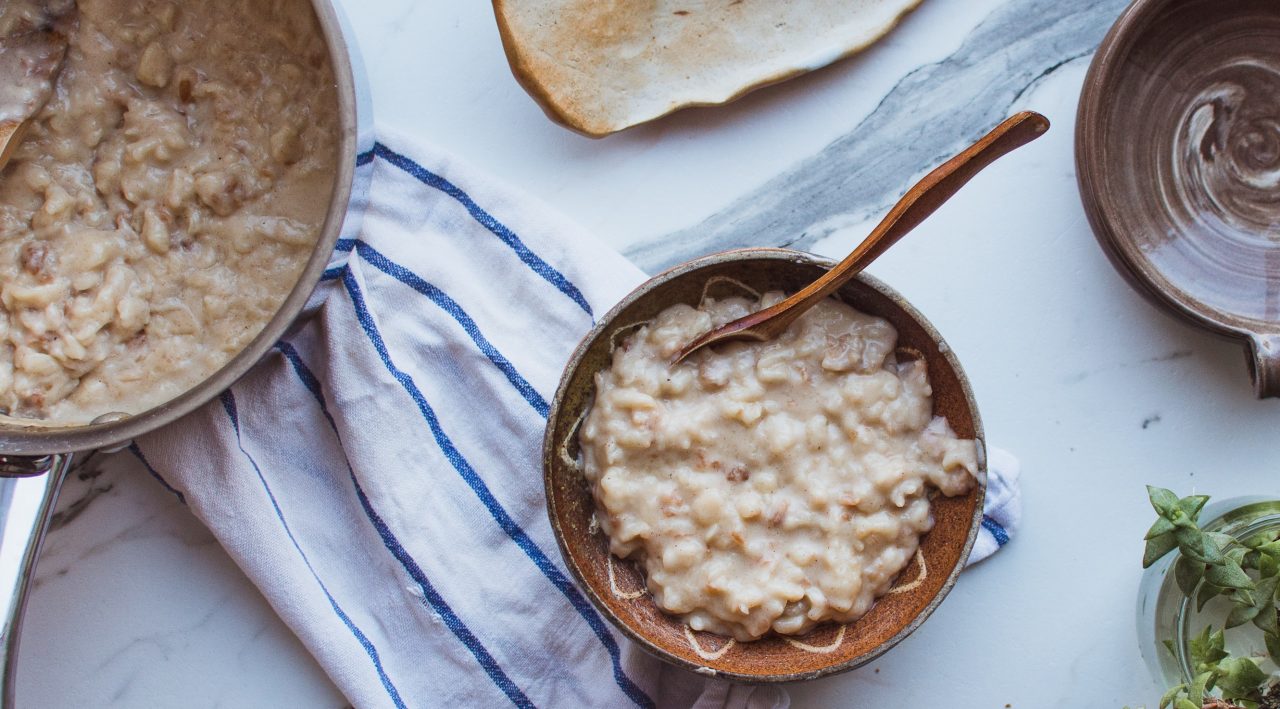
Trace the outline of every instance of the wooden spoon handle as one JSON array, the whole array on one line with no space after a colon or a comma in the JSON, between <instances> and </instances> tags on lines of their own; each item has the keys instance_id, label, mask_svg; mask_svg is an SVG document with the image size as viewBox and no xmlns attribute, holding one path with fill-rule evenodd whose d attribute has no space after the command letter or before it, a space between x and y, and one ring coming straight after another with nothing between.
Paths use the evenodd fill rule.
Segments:
<instances>
[{"instance_id":1,"label":"wooden spoon handle","mask_svg":"<svg viewBox=\"0 0 1280 709\"><path fill-rule=\"evenodd\" d=\"M934 170L912 187L894 206L867 238L842 261L816 281L785 300L755 314L755 322L769 330L767 340L779 334L795 319L810 307L834 292L927 218L977 174L1000 157L1030 142L1046 132L1049 127L1049 120L1039 113L1025 111L1008 118L974 144Z\"/></svg>"},{"instance_id":2,"label":"wooden spoon handle","mask_svg":"<svg viewBox=\"0 0 1280 709\"><path fill-rule=\"evenodd\" d=\"M1049 120L1036 112L1024 111L1007 119L974 144L934 170L915 185L898 201L872 233L847 257L830 272L842 282L873 261L932 214L981 171L1002 156L1038 138L1049 129Z\"/></svg>"},{"instance_id":3,"label":"wooden spoon handle","mask_svg":"<svg viewBox=\"0 0 1280 709\"><path fill-rule=\"evenodd\" d=\"M807 287L778 303L703 334L692 341L672 360L674 365L699 349L713 343L734 339L771 340L784 332L789 325L813 305L830 295L928 217L957 192L974 176L998 158L1044 134L1050 128L1048 119L1035 112L1021 112L1003 122L974 144L931 172L909 190L894 206L868 237L841 262Z\"/></svg>"}]
</instances>

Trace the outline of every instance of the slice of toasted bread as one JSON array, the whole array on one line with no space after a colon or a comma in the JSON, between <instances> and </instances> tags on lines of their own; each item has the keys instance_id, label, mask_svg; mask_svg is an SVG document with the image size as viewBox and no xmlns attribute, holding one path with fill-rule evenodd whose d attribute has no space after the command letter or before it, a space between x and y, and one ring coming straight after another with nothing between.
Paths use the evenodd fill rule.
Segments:
<instances>
[{"instance_id":1,"label":"slice of toasted bread","mask_svg":"<svg viewBox=\"0 0 1280 709\"><path fill-rule=\"evenodd\" d=\"M919 0L492 0L502 38L514 75L552 119L586 135L600 137L686 107L726 103L752 90L825 65L863 49L887 33Z\"/></svg>"}]
</instances>

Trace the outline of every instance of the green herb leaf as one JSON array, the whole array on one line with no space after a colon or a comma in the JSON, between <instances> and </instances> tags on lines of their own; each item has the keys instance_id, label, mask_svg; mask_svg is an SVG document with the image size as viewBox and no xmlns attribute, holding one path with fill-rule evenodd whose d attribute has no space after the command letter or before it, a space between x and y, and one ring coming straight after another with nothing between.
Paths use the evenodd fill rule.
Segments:
<instances>
[{"instance_id":1,"label":"green herb leaf","mask_svg":"<svg viewBox=\"0 0 1280 709\"><path fill-rule=\"evenodd\" d=\"M1174 565L1174 575L1179 588L1186 597L1192 597L1195 593L1196 589L1204 575L1206 568L1204 563L1194 561L1188 557L1180 556Z\"/></svg>"},{"instance_id":2,"label":"green herb leaf","mask_svg":"<svg viewBox=\"0 0 1280 709\"><path fill-rule=\"evenodd\" d=\"M1187 698L1184 697L1178 698L1174 706L1177 709L1203 709L1203 705L1197 705Z\"/></svg>"},{"instance_id":3,"label":"green herb leaf","mask_svg":"<svg viewBox=\"0 0 1280 709\"><path fill-rule=\"evenodd\" d=\"M1252 619L1255 626L1269 634L1280 634L1280 623L1277 618L1277 611L1274 601L1277 585L1280 581L1280 577L1268 577L1258 581L1254 596L1254 606L1258 612Z\"/></svg>"},{"instance_id":4,"label":"green herb leaf","mask_svg":"<svg viewBox=\"0 0 1280 709\"><path fill-rule=\"evenodd\" d=\"M1226 595L1233 604L1239 606L1251 606L1255 605L1255 595L1253 590L1245 589L1235 589Z\"/></svg>"},{"instance_id":5,"label":"green herb leaf","mask_svg":"<svg viewBox=\"0 0 1280 709\"><path fill-rule=\"evenodd\" d=\"M1245 551L1240 557L1239 562L1244 569L1249 570L1258 570L1260 564L1263 557L1259 552L1250 549Z\"/></svg>"},{"instance_id":6,"label":"green herb leaf","mask_svg":"<svg viewBox=\"0 0 1280 709\"><path fill-rule=\"evenodd\" d=\"M1219 544L1213 539L1194 526L1187 528L1179 528L1174 534L1179 547L1183 554L1187 555L1198 561L1214 564L1220 563L1224 557Z\"/></svg>"},{"instance_id":7,"label":"green herb leaf","mask_svg":"<svg viewBox=\"0 0 1280 709\"><path fill-rule=\"evenodd\" d=\"M1178 508L1194 521L1197 518L1200 512L1210 498L1204 495L1192 495L1180 499L1177 503Z\"/></svg>"},{"instance_id":8,"label":"green herb leaf","mask_svg":"<svg viewBox=\"0 0 1280 709\"><path fill-rule=\"evenodd\" d=\"M1243 566L1243 562L1250 550L1242 546L1236 545L1228 549L1224 554L1225 558L1229 559ZM1226 549L1227 547L1220 544L1219 547Z\"/></svg>"},{"instance_id":9,"label":"green herb leaf","mask_svg":"<svg viewBox=\"0 0 1280 709\"><path fill-rule=\"evenodd\" d=\"M1280 558L1275 557L1268 554L1260 553L1257 562L1254 568L1258 571L1261 577L1267 577L1280 576Z\"/></svg>"},{"instance_id":10,"label":"green herb leaf","mask_svg":"<svg viewBox=\"0 0 1280 709\"><path fill-rule=\"evenodd\" d=\"M1189 643L1189 649L1192 663L1198 672L1201 666L1213 666L1227 656L1225 649L1225 634L1221 631L1213 632L1212 627L1206 626L1199 635L1192 638Z\"/></svg>"},{"instance_id":11,"label":"green herb leaf","mask_svg":"<svg viewBox=\"0 0 1280 709\"><path fill-rule=\"evenodd\" d=\"M1171 491L1167 489L1148 485L1147 489L1150 501L1154 509L1162 516L1169 516L1177 507L1179 500L1177 496Z\"/></svg>"},{"instance_id":12,"label":"green herb leaf","mask_svg":"<svg viewBox=\"0 0 1280 709\"><path fill-rule=\"evenodd\" d=\"M1197 596L1197 612L1201 612L1208 601L1225 592L1226 590L1211 583L1206 580L1200 587Z\"/></svg>"},{"instance_id":13,"label":"green herb leaf","mask_svg":"<svg viewBox=\"0 0 1280 709\"><path fill-rule=\"evenodd\" d=\"M1257 699L1260 695L1260 688L1267 679L1267 675L1260 668L1258 663L1255 659L1247 657L1233 657L1225 659L1219 664L1220 672L1216 685L1221 690L1223 697L1229 700L1250 699Z\"/></svg>"},{"instance_id":14,"label":"green herb leaf","mask_svg":"<svg viewBox=\"0 0 1280 709\"><path fill-rule=\"evenodd\" d=\"M1254 619L1260 613L1260 609L1248 602L1235 605L1232 609L1225 622L1225 627L1229 629L1240 626Z\"/></svg>"},{"instance_id":15,"label":"green herb leaf","mask_svg":"<svg viewBox=\"0 0 1280 709\"><path fill-rule=\"evenodd\" d=\"M1251 536L1242 538L1239 540L1241 544L1251 549L1256 549L1274 540L1274 535L1267 533L1258 533Z\"/></svg>"},{"instance_id":16,"label":"green herb leaf","mask_svg":"<svg viewBox=\"0 0 1280 709\"><path fill-rule=\"evenodd\" d=\"M1269 634L1265 636L1266 648L1273 662L1280 664L1280 635L1275 635Z\"/></svg>"},{"instance_id":17,"label":"green herb leaf","mask_svg":"<svg viewBox=\"0 0 1280 709\"><path fill-rule=\"evenodd\" d=\"M1162 696L1158 705L1158 709L1165 709L1171 706L1179 693L1186 689L1187 685L1183 684L1180 684L1171 688Z\"/></svg>"},{"instance_id":18,"label":"green herb leaf","mask_svg":"<svg viewBox=\"0 0 1280 709\"><path fill-rule=\"evenodd\" d=\"M1236 544L1235 538L1227 534L1219 532L1205 532L1206 535L1216 543L1220 549L1228 549Z\"/></svg>"},{"instance_id":19,"label":"green herb leaf","mask_svg":"<svg viewBox=\"0 0 1280 709\"><path fill-rule=\"evenodd\" d=\"M1150 539L1146 542L1143 559L1143 568L1147 568L1171 551L1179 546L1174 534L1170 533Z\"/></svg>"},{"instance_id":20,"label":"green herb leaf","mask_svg":"<svg viewBox=\"0 0 1280 709\"><path fill-rule=\"evenodd\" d=\"M1213 672L1203 672L1195 677L1187 691L1187 699L1192 700L1192 704L1199 706L1203 706L1205 697L1211 688L1213 680Z\"/></svg>"},{"instance_id":21,"label":"green herb leaf","mask_svg":"<svg viewBox=\"0 0 1280 709\"><path fill-rule=\"evenodd\" d=\"M1159 517L1145 535L1144 539L1149 540L1173 532L1176 528L1172 522L1163 517Z\"/></svg>"},{"instance_id":22,"label":"green herb leaf","mask_svg":"<svg viewBox=\"0 0 1280 709\"><path fill-rule=\"evenodd\" d=\"M1188 688L1188 698L1196 705L1202 706L1205 702L1205 698L1209 685L1214 679L1214 672L1205 672L1196 676Z\"/></svg>"},{"instance_id":23,"label":"green herb leaf","mask_svg":"<svg viewBox=\"0 0 1280 709\"><path fill-rule=\"evenodd\" d=\"M1211 565L1206 569L1205 578L1209 582L1221 587L1239 589L1252 589L1255 585L1253 581L1243 570L1238 562L1231 558L1225 558L1222 564Z\"/></svg>"},{"instance_id":24,"label":"green herb leaf","mask_svg":"<svg viewBox=\"0 0 1280 709\"><path fill-rule=\"evenodd\" d=\"M1260 608L1258 614L1253 619L1254 625L1268 634L1280 634L1280 618L1277 613L1275 606L1268 604L1267 607Z\"/></svg>"},{"instance_id":25,"label":"green herb leaf","mask_svg":"<svg viewBox=\"0 0 1280 709\"><path fill-rule=\"evenodd\" d=\"M1257 551L1270 557L1280 559L1280 540L1272 540L1251 547L1257 550ZM1270 535L1259 535L1265 537Z\"/></svg>"}]
</instances>

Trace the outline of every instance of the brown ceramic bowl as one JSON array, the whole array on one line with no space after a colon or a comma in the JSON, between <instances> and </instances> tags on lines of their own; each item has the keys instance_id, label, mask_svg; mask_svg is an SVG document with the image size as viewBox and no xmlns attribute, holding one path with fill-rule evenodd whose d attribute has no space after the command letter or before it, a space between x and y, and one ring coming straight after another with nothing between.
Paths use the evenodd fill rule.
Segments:
<instances>
[{"instance_id":1,"label":"brown ceramic bowl","mask_svg":"<svg viewBox=\"0 0 1280 709\"><path fill-rule=\"evenodd\" d=\"M745 249L700 258L668 270L640 286L600 320L575 351L566 368L550 412L543 452L544 475L549 517L566 564L595 606L638 645L661 659L690 670L746 682L768 682L810 679L855 668L880 656L920 626L952 588L969 553L981 523L986 464L982 426L969 384L953 352L923 316L887 285L862 275L841 289L837 296L854 308L889 320L898 331L900 356L921 356L927 362L935 414L946 416L958 436L977 439L983 482L966 496L933 498L934 528L922 540L920 553L894 586L866 615L851 624L824 624L799 638L771 635L748 644L688 628L684 623L660 611L645 589L644 577L634 564L611 557L604 534L591 523L595 502L578 465L577 427L594 394L593 374L611 365L611 340L676 303L698 304L710 281L709 295L742 295L716 277L729 277L758 290L797 291L833 265L813 255L782 249Z\"/></svg>"},{"instance_id":2,"label":"brown ceramic bowl","mask_svg":"<svg viewBox=\"0 0 1280 709\"><path fill-rule=\"evenodd\" d=\"M1137 290L1163 308L1197 326L1247 343L1256 392L1261 397L1280 396L1280 52L1280 4L1270 0L1136 0L1122 15L1099 47L1084 85L1077 122L1076 159L1080 190L1094 233L1117 268Z\"/></svg>"}]
</instances>

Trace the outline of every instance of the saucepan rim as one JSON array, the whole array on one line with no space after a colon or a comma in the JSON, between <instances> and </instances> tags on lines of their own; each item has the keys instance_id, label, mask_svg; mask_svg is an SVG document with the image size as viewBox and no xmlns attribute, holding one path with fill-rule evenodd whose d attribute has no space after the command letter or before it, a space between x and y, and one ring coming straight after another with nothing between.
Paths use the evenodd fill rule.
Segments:
<instances>
[{"instance_id":1,"label":"saucepan rim","mask_svg":"<svg viewBox=\"0 0 1280 709\"><path fill-rule=\"evenodd\" d=\"M351 201L357 156L358 132L356 91L351 52L335 9L328 0L311 0L328 52L336 86L337 108L340 112L336 168L329 203L319 238L294 287L273 317L247 346L218 371L178 396L147 411L112 422L74 426L20 425L0 425L0 457L41 456L114 447L161 427L193 411L231 386L259 361L286 332L300 314L330 261L340 235Z\"/></svg>"}]
</instances>

